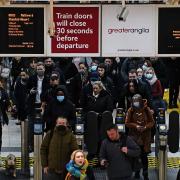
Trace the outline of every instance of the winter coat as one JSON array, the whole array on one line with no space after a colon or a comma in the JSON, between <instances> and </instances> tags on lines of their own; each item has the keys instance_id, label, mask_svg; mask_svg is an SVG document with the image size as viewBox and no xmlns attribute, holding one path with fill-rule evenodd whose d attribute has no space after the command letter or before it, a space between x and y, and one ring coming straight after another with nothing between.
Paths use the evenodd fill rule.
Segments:
<instances>
[{"instance_id":1,"label":"winter coat","mask_svg":"<svg viewBox=\"0 0 180 180\"><path fill-rule=\"evenodd\" d=\"M118 107L122 108L127 109L130 107L132 96L136 94L140 94L141 95L143 99L147 99L148 105L148 106L152 108L153 107L152 104L152 99L151 90L150 85L148 85L144 82L140 80L137 80L136 85L137 86L134 93L131 93L129 90L129 82L124 85L124 86L120 93L119 91ZM125 107L125 97L127 100L127 107Z\"/></svg>"},{"instance_id":2,"label":"winter coat","mask_svg":"<svg viewBox=\"0 0 180 180\"><path fill-rule=\"evenodd\" d=\"M49 89L46 90L45 93L44 92L41 96L41 101L46 103L47 104L51 102L55 97L55 94L57 86L50 86Z\"/></svg>"},{"instance_id":3,"label":"winter coat","mask_svg":"<svg viewBox=\"0 0 180 180\"><path fill-rule=\"evenodd\" d=\"M27 115L27 105L26 107L27 99L27 84L23 84L21 83L21 79L18 79L15 84L14 93L15 103L17 107L18 113L18 118L19 120L23 120L26 119Z\"/></svg>"},{"instance_id":4,"label":"winter coat","mask_svg":"<svg viewBox=\"0 0 180 180\"><path fill-rule=\"evenodd\" d=\"M56 171L60 171L64 172L66 168L66 164L67 164L73 151L78 149L78 146L75 137L72 132L68 129L64 132L58 131L55 127L52 137L51 136L51 132L49 131L44 138L41 145L40 151L41 157L41 161L42 167L48 167L48 168Z\"/></svg>"},{"instance_id":5,"label":"winter coat","mask_svg":"<svg viewBox=\"0 0 180 180\"><path fill-rule=\"evenodd\" d=\"M34 109L35 102L36 98L36 93L32 94L30 92L32 88L36 90L37 90L37 85L38 79L37 75L32 75L34 76L29 77L28 84L27 82L28 97L27 101L28 105L28 112L31 113ZM49 87L49 83L48 79L44 78L42 82L42 88L41 97L44 94Z\"/></svg>"},{"instance_id":6,"label":"winter coat","mask_svg":"<svg viewBox=\"0 0 180 180\"><path fill-rule=\"evenodd\" d=\"M84 109L86 112L93 111L100 113L103 113L105 111L111 111L112 113L113 109L113 102L112 97L106 92L108 91L102 90L101 91L98 97L97 98L92 95L92 93L90 96L90 94L86 97L87 99L86 98L86 103L84 107Z\"/></svg>"},{"instance_id":7,"label":"winter coat","mask_svg":"<svg viewBox=\"0 0 180 180\"><path fill-rule=\"evenodd\" d=\"M75 108L72 102L68 99L67 94L65 87L65 86L60 85L59 87L58 85L58 89L63 91L64 93L65 99L61 102L58 101L56 97L56 95L52 100L47 106L46 111L43 116L44 120L48 123L51 128L54 128L57 117L61 116L66 117L68 121L74 130L74 128L76 117L76 113Z\"/></svg>"},{"instance_id":8,"label":"winter coat","mask_svg":"<svg viewBox=\"0 0 180 180\"><path fill-rule=\"evenodd\" d=\"M166 66L167 70L167 73L168 83L172 85L178 85L180 84L180 80L179 76L180 72L180 58L178 57L174 60L173 60L170 58L164 58L164 62Z\"/></svg>"},{"instance_id":9,"label":"winter coat","mask_svg":"<svg viewBox=\"0 0 180 180\"><path fill-rule=\"evenodd\" d=\"M131 163L128 157L136 157L140 155L140 149L138 145L129 137L127 137L126 143L127 149L128 147L128 152L127 154L123 153L120 149L123 145L123 141L120 135L120 139L117 141L112 141L108 139L103 140L100 150L100 160L105 159L106 159L109 165L108 165L107 169L108 177L111 178L116 178L116 179L120 178L127 177L131 176L132 172Z\"/></svg>"},{"instance_id":10,"label":"winter coat","mask_svg":"<svg viewBox=\"0 0 180 180\"><path fill-rule=\"evenodd\" d=\"M105 75L106 76L101 77L100 79L103 84L105 87L107 91L110 95L114 96L115 92L114 94L115 89L114 91L114 86L113 82L111 78Z\"/></svg>"},{"instance_id":11,"label":"winter coat","mask_svg":"<svg viewBox=\"0 0 180 180\"><path fill-rule=\"evenodd\" d=\"M161 83L157 78L154 83L150 85L151 87L151 91L152 97L153 99L162 97L162 88Z\"/></svg>"},{"instance_id":12,"label":"winter coat","mask_svg":"<svg viewBox=\"0 0 180 180\"><path fill-rule=\"evenodd\" d=\"M4 88L0 87L0 122L4 123L2 124L7 124L8 126L9 121L6 111L8 110L8 106L10 106L10 103L8 95ZM2 120L1 118L2 116Z\"/></svg>"},{"instance_id":13,"label":"winter coat","mask_svg":"<svg viewBox=\"0 0 180 180\"><path fill-rule=\"evenodd\" d=\"M77 106L75 107L79 106L79 104L80 94L82 89L83 83L81 78L81 74L79 73L77 73L74 77L70 78L67 82L69 83L66 84L67 90L68 88L68 93L71 101Z\"/></svg>"},{"instance_id":14,"label":"winter coat","mask_svg":"<svg viewBox=\"0 0 180 180\"><path fill-rule=\"evenodd\" d=\"M155 61L151 61L152 65L152 66L154 69L155 73L157 76L157 77L160 81L163 88L163 89L168 87L168 76L169 74L167 73L167 69L165 65L164 60L161 58L157 58L159 59Z\"/></svg>"},{"instance_id":15,"label":"winter coat","mask_svg":"<svg viewBox=\"0 0 180 180\"><path fill-rule=\"evenodd\" d=\"M78 71L74 63L72 63L72 59L70 58L67 59L63 58L59 61L59 67L62 71L65 77L66 82L71 78L75 76L78 72Z\"/></svg>"},{"instance_id":16,"label":"winter coat","mask_svg":"<svg viewBox=\"0 0 180 180\"><path fill-rule=\"evenodd\" d=\"M144 150L145 152L149 152L150 151L151 139L151 128L153 127L154 123L153 115L152 114L149 107L147 107L147 104L145 100L143 108L139 109L135 109L131 107L128 110L125 122L126 125L129 129L129 133L128 135L132 137L138 145L140 145L144 146ZM145 131L141 132L137 131L137 125L141 126L146 127Z\"/></svg>"}]
</instances>

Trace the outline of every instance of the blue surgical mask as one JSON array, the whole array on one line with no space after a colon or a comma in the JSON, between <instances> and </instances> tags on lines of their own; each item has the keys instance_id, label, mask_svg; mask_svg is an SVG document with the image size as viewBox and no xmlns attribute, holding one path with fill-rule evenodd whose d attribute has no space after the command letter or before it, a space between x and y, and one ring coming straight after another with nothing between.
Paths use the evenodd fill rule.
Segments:
<instances>
[{"instance_id":1,"label":"blue surgical mask","mask_svg":"<svg viewBox=\"0 0 180 180\"><path fill-rule=\"evenodd\" d=\"M92 65L94 66L91 66L91 71L96 71L97 70L97 66L96 65Z\"/></svg>"},{"instance_id":2,"label":"blue surgical mask","mask_svg":"<svg viewBox=\"0 0 180 180\"><path fill-rule=\"evenodd\" d=\"M154 74L148 74L150 73L146 74L146 78L149 80L152 79L153 75Z\"/></svg>"},{"instance_id":3,"label":"blue surgical mask","mask_svg":"<svg viewBox=\"0 0 180 180\"><path fill-rule=\"evenodd\" d=\"M60 102L62 102L63 101L65 97L63 96L57 96L57 100Z\"/></svg>"},{"instance_id":4,"label":"blue surgical mask","mask_svg":"<svg viewBox=\"0 0 180 180\"><path fill-rule=\"evenodd\" d=\"M148 67L145 65L143 65L142 68L144 71L147 70Z\"/></svg>"}]
</instances>

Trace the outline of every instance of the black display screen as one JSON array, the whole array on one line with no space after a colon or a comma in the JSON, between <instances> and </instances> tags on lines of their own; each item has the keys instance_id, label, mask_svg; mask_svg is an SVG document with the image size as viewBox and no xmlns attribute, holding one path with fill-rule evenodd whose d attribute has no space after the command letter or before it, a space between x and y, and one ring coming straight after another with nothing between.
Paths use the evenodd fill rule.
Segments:
<instances>
[{"instance_id":1,"label":"black display screen","mask_svg":"<svg viewBox=\"0 0 180 180\"><path fill-rule=\"evenodd\" d=\"M0 54L44 54L44 8L36 8L16 7L1 7L0 10Z\"/></svg>"},{"instance_id":2,"label":"black display screen","mask_svg":"<svg viewBox=\"0 0 180 180\"><path fill-rule=\"evenodd\" d=\"M180 54L180 8L159 8L159 10L158 15L159 13L158 20L159 20L158 23L159 28L158 29L158 54Z\"/></svg>"}]
</instances>

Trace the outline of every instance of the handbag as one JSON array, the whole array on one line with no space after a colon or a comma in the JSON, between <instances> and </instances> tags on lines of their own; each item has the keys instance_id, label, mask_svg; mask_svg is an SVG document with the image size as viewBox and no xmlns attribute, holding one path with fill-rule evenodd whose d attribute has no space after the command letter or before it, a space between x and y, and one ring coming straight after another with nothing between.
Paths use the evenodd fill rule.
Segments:
<instances>
[{"instance_id":1,"label":"handbag","mask_svg":"<svg viewBox=\"0 0 180 180\"><path fill-rule=\"evenodd\" d=\"M134 172L138 171L143 167L141 157L139 156L135 157L131 157L127 156L127 157L129 160L131 164L132 171ZM122 136L122 145L124 146L128 146L126 145L127 139L127 137L124 133Z\"/></svg>"},{"instance_id":2,"label":"handbag","mask_svg":"<svg viewBox=\"0 0 180 180\"><path fill-rule=\"evenodd\" d=\"M130 159L132 171L136 172L137 171L138 171L143 167L141 158L138 156L136 157L132 157L128 158Z\"/></svg>"}]
</instances>

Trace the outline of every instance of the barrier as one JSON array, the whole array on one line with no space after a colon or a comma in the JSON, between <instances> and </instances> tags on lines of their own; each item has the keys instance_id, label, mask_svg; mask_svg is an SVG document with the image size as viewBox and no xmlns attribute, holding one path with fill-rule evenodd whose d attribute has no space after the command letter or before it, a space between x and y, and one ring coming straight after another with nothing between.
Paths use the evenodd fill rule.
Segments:
<instances>
[{"instance_id":1,"label":"barrier","mask_svg":"<svg viewBox=\"0 0 180 180\"><path fill-rule=\"evenodd\" d=\"M34 161L34 180L41 180L42 178L42 171L40 155L40 148L42 141L43 125L42 121L41 112L42 111L40 107L41 105L40 103L36 103L35 106L35 110L34 127L34 158L35 156Z\"/></svg>"}]
</instances>

